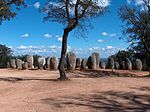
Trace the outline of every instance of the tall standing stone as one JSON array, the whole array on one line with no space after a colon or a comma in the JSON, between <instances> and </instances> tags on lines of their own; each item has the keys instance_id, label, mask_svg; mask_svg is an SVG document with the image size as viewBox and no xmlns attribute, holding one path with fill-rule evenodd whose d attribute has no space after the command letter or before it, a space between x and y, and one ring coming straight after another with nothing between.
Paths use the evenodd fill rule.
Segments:
<instances>
[{"instance_id":1,"label":"tall standing stone","mask_svg":"<svg viewBox=\"0 0 150 112\"><path fill-rule=\"evenodd\" d=\"M10 62L7 62L7 68L8 68L12 67L10 66Z\"/></svg>"},{"instance_id":2,"label":"tall standing stone","mask_svg":"<svg viewBox=\"0 0 150 112\"><path fill-rule=\"evenodd\" d=\"M39 57L38 60L39 69L42 70L43 69L46 62L45 58L43 57Z\"/></svg>"},{"instance_id":3,"label":"tall standing stone","mask_svg":"<svg viewBox=\"0 0 150 112\"><path fill-rule=\"evenodd\" d=\"M51 57L50 56L46 58L46 68L50 69L50 61Z\"/></svg>"},{"instance_id":4,"label":"tall standing stone","mask_svg":"<svg viewBox=\"0 0 150 112\"><path fill-rule=\"evenodd\" d=\"M11 68L16 69L16 63L15 59L10 59L10 64Z\"/></svg>"},{"instance_id":5,"label":"tall standing stone","mask_svg":"<svg viewBox=\"0 0 150 112\"><path fill-rule=\"evenodd\" d=\"M108 60L108 67L110 70L111 68L113 72L115 64L114 62L114 59L111 57L109 57Z\"/></svg>"},{"instance_id":6,"label":"tall standing stone","mask_svg":"<svg viewBox=\"0 0 150 112\"><path fill-rule=\"evenodd\" d=\"M132 70L132 63L127 57L126 60L125 65L127 70Z\"/></svg>"},{"instance_id":7,"label":"tall standing stone","mask_svg":"<svg viewBox=\"0 0 150 112\"><path fill-rule=\"evenodd\" d=\"M28 68L31 69L35 68L33 67L34 61L34 60L32 55L27 55Z\"/></svg>"},{"instance_id":8,"label":"tall standing stone","mask_svg":"<svg viewBox=\"0 0 150 112\"><path fill-rule=\"evenodd\" d=\"M18 70L22 70L22 65L23 63L21 59L16 59L16 66Z\"/></svg>"},{"instance_id":9,"label":"tall standing stone","mask_svg":"<svg viewBox=\"0 0 150 112\"><path fill-rule=\"evenodd\" d=\"M101 62L100 65L100 66L102 69L106 69L106 63L105 62Z\"/></svg>"},{"instance_id":10,"label":"tall standing stone","mask_svg":"<svg viewBox=\"0 0 150 112\"><path fill-rule=\"evenodd\" d=\"M136 63L135 61L136 66L136 70L140 70L141 72L142 68L142 63L140 59L136 59Z\"/></svg>"},{"instance_id":11,"label":"tall standing stone","mask_svg":"<svg viewBox=\"0 0 150 112\"><path fill-rule=\"evenodd\" d=\"M68 52L66 57L67 67L68 70L75 70L76 64L76 54L72 52Z\"/></svg>"},{"instance_id":12,"label":"tall standing stone","mask_svg":"<svg viewBox=\"0 0 150 112\"><path fill-rule=\"evenodd\" d=\"M81 70L86 70L87 68L87 60L86 59L82 59L81 66Z\"/></svg>"},{"instance_id":13,"label":"tall standing stone","mask_svg":"<svg viewBox=\"0 0 150 112\"><path fill-rule=\"evenodd\" d=\"M100 58L100 57L99 53L95 52L91 55L95 55L96 57L96 69L99 68Z\"/></svg>"},{"instance_id":14,"label":"tall standing stone","mask_svg":"<svg viewBox=\"0 0 150 112\"><path fill-rule=\"evenodd\" d=\"M121 65L121 69L125 70L126 66L125 68L125 61L123 61L119 64Z\"/></svg>"},{"instance_id":15,"label":"tall standing stone","mask_svg":"<svg viewBox=\"0 0 150 112\"><path fill-rule=\"evenodd\" d=\"M58 58L56 57L51 57L50 62L50 69L53 70L57 70L58 68Z\"/></svg>"},{"instance_id":16,"label":"tall standing stone","mask_svg":"<svg viewBox=\"0 0 150 112\"><path fill-rule=\"evenodd\" d=\"M82 58L77 58L76 61L76 68L81 68L81 66Z\"/></svg>"}]
</instances>

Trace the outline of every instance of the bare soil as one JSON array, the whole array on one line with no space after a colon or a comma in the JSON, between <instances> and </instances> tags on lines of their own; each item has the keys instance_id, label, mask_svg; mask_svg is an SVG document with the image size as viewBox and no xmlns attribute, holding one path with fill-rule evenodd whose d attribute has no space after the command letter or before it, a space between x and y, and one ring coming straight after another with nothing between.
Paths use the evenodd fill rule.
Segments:
<instances>
[{"instance_id":1,"label":"bare soil","mask_svg":"<svg viewBox=\"0 0 150 112\"><path fill-rule=\"evenodd\" d=\"M86 71L86 72L77 71L72 73L67 73L71 80L65 81L59 81L55 80L59 77L58 71L52 71L30 70L22 71L7 69L0 69L0 112L150 112L150 77L145 77L149 72L130 71L116 70L115 72L111 72L111 70Z\"/></svg>"}]
</instances>

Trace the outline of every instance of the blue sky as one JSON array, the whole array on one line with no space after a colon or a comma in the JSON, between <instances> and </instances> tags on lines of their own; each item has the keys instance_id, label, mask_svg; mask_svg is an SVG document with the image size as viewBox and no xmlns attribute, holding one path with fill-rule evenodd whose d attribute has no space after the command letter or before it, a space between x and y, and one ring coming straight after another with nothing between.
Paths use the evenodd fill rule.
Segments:
<instances>
[{"instance_id":1,"label":"blue sky","mask_svg":"<svg viewBox=\"0 0 150 112\"><path fill-rule=\"evenodd\" d=\"M37 54L45 56L60 56L62 33L63 35L63 28L64 28L61 24L49 22L43 22L43 20L44 14L43 14L39 12L39 8L43 6L46 1L47 0L28 0L27 3L30 6L27 8L23 8L19 11L16 17L10 21L4 21L0 27L0 44L4 44L12 48L14 55L31 54ZM89 31L86 39L80 38L76 38L74 34L74 32L71 32L68 39L68 51L74 51L77 55L79 57L88 57L91 53L96 51L100 53L101 57L105 58L113 54L114 54L120 50L126 49L129 45L130 44L125 41L127 40L120 40L119 37L122 36L122 32L121 34L122 29L121 27L122 23L117 15L118 9L124 4L130 4L131 0L102 0L106 3L105 5L109 7L109 12L107 12L102 16L98 18L91 20L92 26L93 24L93 29L89 29ZM135 0L135 5L140 3L141 0Z\"/></svg>"}]
</instances>

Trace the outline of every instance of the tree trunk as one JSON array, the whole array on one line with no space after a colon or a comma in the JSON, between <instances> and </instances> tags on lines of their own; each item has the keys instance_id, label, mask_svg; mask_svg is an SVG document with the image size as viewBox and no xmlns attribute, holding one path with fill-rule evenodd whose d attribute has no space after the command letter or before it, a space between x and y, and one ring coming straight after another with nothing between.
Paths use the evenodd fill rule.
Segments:
<instances>
[{"instance_id":1,"label":"tree trunk","mask_svg":"<svg viewBox=\"0 0 150 112\"><path fill-rule=\"evenodd\" d=\"M64 32L62 40L62 44L61 55L59 64L59 68L60 78L58 79L62 80L66 80L69 78L67 78L64 65L65 65L65 58L67 50L67 40L69 32L67 29L64 29Z\"/></svg>"}]
</instances>

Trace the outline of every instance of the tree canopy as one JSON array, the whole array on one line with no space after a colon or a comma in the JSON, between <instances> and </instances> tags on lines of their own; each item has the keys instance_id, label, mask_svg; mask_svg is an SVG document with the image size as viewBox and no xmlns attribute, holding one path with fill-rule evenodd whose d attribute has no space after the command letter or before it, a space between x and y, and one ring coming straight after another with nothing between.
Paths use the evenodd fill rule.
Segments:
<instances>
[{"instance_id":1,"label":"tree canopy","mask_svg":"<svg viewBox=\"0 0 150 112\"><path fill-rule=\"evenodd\" d=\"M126 5L121 7L119 11L119 16L121 19L125 24L124 26L123 24L123 33L128 37L128 41L131 42L131 47L129 47L137 52L145 53L146 54L150 54L150 0L141 0L143 1L141 5L130 5L132 6Z\"/></svg>"},{"instance_id":2,"label":"tree canopy","mask_svg":"<svg viewBox=\"0 0 150 112\"><path fill-rule=\"evenodd\" d=\"M14 17L16 16L16 12L14 11L16 8L18 10L20 5L24 5L24 0L0 0L0 24L1 24L3 20L9 20ZM13 7L14 4L16 7L15 9Z\"/></svg>"}]
</instances>

